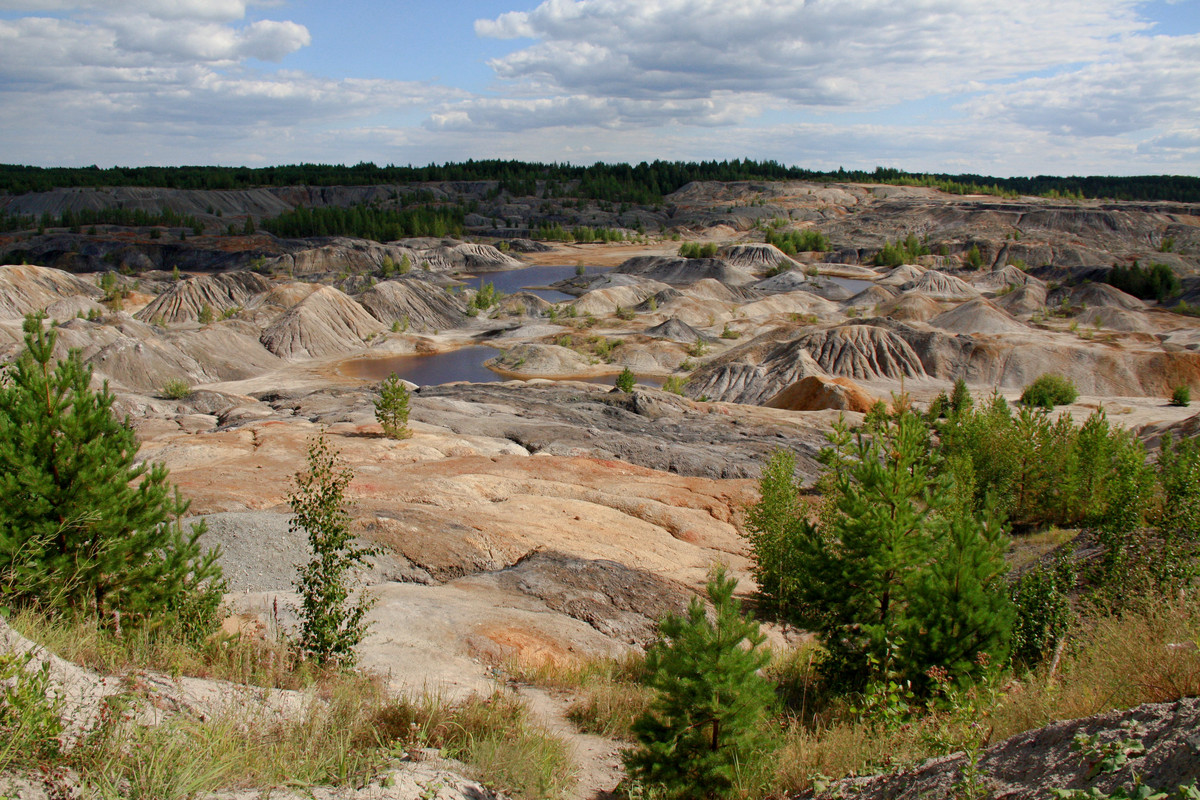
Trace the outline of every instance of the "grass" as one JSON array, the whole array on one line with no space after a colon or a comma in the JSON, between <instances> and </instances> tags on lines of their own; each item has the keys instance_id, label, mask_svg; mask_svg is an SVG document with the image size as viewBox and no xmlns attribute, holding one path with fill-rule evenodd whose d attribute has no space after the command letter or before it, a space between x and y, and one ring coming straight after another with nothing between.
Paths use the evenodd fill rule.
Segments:
<instances>
[{"instance_id":1,"label":"grass","mask_svg":"<svg viewBox=\"0 0 1200 800\"><path fill-rule=\"evenodd\" d=\"M128 631L123 639L93 624L55 621L23 611L12 620L13 627L55 654L103 674L122 675L142 669L228 680L252 685L304 690L304 710L291 719L251 702L206 720L181 713L156 726L142 725L133 712L142 701L135 689L108 698L95 728L65 753L49 747L34 760L7 760L54 775L66 769L78 774L81 789L98 797L183 798L221 789L268 789L279 786L362 785L416 748L431 747L465 763L473 778L522 800L558 797L573 784L572 764L565 744L535 722L519 699L502 692L453 703L434 695L406 696L389 691L378 676L318 669L296 658L287 643L272 644L252 637L225 637L193 646L165 632ZM32 682L21 697L5 695L0 703L0 731L33 731L46 708L30 699L46 695Z\"/></svg>"},{"instance_id":2,"label":"grass","mask_svg":"<svg viewBox=\"0 0 1200 800\"><path fill-rule=\"evenodd\" d=\"M734 798L782 797L830 780L885 771L963 749L975 749L1060 719L1071 719L1151 702L1166 702L1200 694L1200 652L1193 645L1200 643L1200 601L1152 597L1141 602L1121 616L1101 615L1086 619L1053 676L1045 668L1020 676L1002 671L983 683L950 693L933 702L911 706L903 719L867 717L855 710L862 698L836 696L825 690L820 675L821 647L813 641L776 651L764 674L777 685L779 712L762 731L764 744L742 768ZM633 657L624 661L600 660L564 666L545 665L534 668L507 667L508 673L518 680L576 695L568 716L581 730L631 742L630 725L652 700L652 694L640 682L642 662Z\"/></svg>"}]
</instances>

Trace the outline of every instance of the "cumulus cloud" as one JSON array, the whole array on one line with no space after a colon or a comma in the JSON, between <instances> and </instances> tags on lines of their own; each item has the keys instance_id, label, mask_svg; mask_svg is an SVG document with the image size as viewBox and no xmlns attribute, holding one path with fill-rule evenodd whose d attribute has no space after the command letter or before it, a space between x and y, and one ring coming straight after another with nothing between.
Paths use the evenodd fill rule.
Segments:
<instances>
[{"instance_id":1,"label":"cumulus cloud","mask_svg":"<svg viewBox=\"0 0 1200 800\"><path fill-rule=\"evenodd\" d=\"M1148 27L1136 14L1133 0L886 0L848 0L798 3L793 0L744 0L735 4L714 0L547 0L530 12L510 12L494 19L475 22L479 36L536 39L535 43L489 63L500 77L543 92L630 98L707 98L719 93L761 93L806 106L865 109L967 88L974 83L1006 80L1057 66L1096 59L1113 50L1118 40Z\"/></svg>"},{"instance_id":2,"label":"cumulus cloud","mask_svg":"<svg viewBox=\"0 0 1200 800\"><path fill-rule=\"evenodd\" d=\"M1027 127L1072 136L1110 136L1188 124L1195 131L1200 114L1200 35L1170 37L1160 36L1129 41L1113 61L1088 65L1079 69L1051 77L1026 80L991 91L963 106L977 117L1014 122Z\"/></svg>"}]
</instances>

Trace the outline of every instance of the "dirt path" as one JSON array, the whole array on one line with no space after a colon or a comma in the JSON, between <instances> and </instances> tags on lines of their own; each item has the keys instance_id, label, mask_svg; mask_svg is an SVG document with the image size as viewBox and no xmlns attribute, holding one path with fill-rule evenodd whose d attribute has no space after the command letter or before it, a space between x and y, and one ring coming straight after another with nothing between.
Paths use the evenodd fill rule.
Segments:
<instances>
[{"instance_id":1,"label":"dirt path","mask_svg":"<svg viewBox=\"0 0 1200 800\"><path fill-rule=\"evenodd\" d=\"M554 734L569 744L577 768L578 780L573 791L565 797L569 800L611 800L616 797L612 792L624 776L620 755L621 743L598 735L580 733L566 717L566 711L570 703L570 697L556 695L539 688L524 685L517 688L518 695L527 703L532 715Z\"/></svg>"}]
</instances>

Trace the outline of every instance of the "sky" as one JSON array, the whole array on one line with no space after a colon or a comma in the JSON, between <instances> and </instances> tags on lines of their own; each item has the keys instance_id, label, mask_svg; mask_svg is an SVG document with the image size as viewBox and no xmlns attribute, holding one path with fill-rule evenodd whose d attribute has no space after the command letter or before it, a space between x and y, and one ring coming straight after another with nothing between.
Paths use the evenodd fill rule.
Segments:
<instances>
[{"instance_id":1,"label":"sky","mask_svg":"<svg viewBox=\"0 0 1200 800\"><path fill-rule=\"evenodd\" d=\"M911 171L994 175L1200 174L1200 0L544 0L442 0L438 2L343 0L0 0L0 162L46 166L336 163L423 164L490 158L576 163L753 158L816 169L895 167Z\"/></svg>"}]
</instances>

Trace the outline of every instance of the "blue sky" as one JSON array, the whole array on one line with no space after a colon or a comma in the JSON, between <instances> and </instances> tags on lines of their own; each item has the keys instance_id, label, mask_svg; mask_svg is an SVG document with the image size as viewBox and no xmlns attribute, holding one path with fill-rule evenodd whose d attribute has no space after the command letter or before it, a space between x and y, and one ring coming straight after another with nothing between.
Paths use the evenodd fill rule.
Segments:
<instances>
[{"instance_id":1,"label":"blue sky","mask_svg":"<svg viewBox=\"0 0 1200 800\"><path fill-rule=\"evenodd\" d=\"M427 163L490 157L571 162L767 158L814 168L894 166L915 171L973 172L994 175L1200 173L1200 0L739 0L597 0L389 2L306 0L0 0L0 162L48 165L355 163Z\"/></svg>"}]
</instances>

